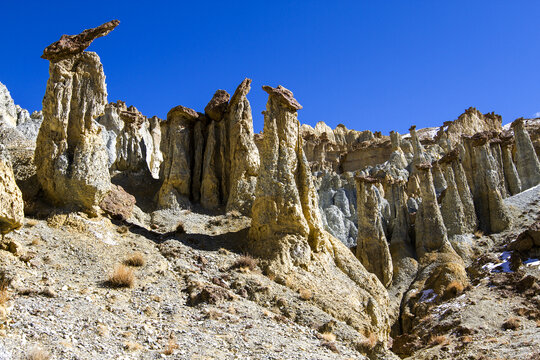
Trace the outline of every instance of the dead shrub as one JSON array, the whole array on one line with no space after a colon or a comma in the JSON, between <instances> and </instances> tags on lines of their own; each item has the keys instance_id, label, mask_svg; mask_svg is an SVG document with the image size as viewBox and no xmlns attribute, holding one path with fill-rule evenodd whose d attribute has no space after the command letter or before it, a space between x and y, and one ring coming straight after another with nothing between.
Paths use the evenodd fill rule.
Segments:
<instances>
[{"instance_id":1,"label":"dead shrub","mask_svg":"<svg viewBox=\"0 0 540 360\"><path fill-rule=\"evenodd\" d=\"M506 330L515 330L519 329L521 324L520 323L519 319L514 317L511 317L503 323L502 327Z\"/></svg>"},{"instance_id":2,"label":"dead shrub","mask_svg":"<svg viewBox=\"0 0 540 360\"><path fill-rule=\"evenodd\" d=\"M443 294L443 299L446 300L453 298L463 293L464 289L464 285L461 282L457 281L451 281L446 287L446 288Z\"/></svg>"},{"instance_id":3,"label":"dead shrub","mask_svg":"<svg viewBox=\"0 0 540 360\"><path fill-rule=\"evenodd\" d=\"M440 336L431 336L429 343L430 345L435 346L439 345L444 346L442 345L447 345L450 343L447 337L442 335L438 335Z\"/></svg>"},{"instance_id":4,"label":"dead shrub","mask_svg":"<svg viewBox=\"0 0 540 360\"><path fill-rule=\"evenodd\" d=\"M173 351L179 348L176 338L172 333L169 338L168 343L166 347L162 352L162 354L167 355L171 355L175 352Z\"/></svg>"},{"instance_id":5,"label":"dead shrub","mask_svg":"<svg viewBox=\"0 0 540 360\"><path fill-rule=\"evenodd\" d=\"M231 269L238 269L246 271L252 271L256 269L257 267L257 260L252 257L248 255L245 255L240 257L235 261L231 267Z\"/></svg>"},{"instance_id":6,"label":"dead shrub","mask_svg":"<svg viewBox=\"0 0 540 360\"><path fill-rule=\"evenodd\" d=\"M29 360L49 360L51 356L50 356L49 352L45 350L38 347L34 347L29 353L26 358Z\"/></svg>"},{"instance_id":7,"label":"dead shrub","mask_svg":"<svg viewBox=\"0 0 540 360\"><path fill-rule=\"evenodd\" d=\"M126 259L124 260L124 264L128 266L139 267L141 267L145 265L145 260L144 255L140 252L135 252Z\"/></svg>"},{"instance_id":8,"label":"dead shrub","mask_svg":"<svg viewBox=\"0 0 540 360\"><path fill-rule=\"evenodd\" d=\"M299 294L300 298L301 299L306 301L311 299L313 295L312 294L311 290L303 288L299 290Z\"/></svg>"},{"instance_id":9,"label":"dead shrub","mask_svg":"<svg viewBox=\"0 0 540 360\"><path fill-rule=\"evenodd\" d=\"M120 264L115 267L114 271L108 276L107 284L111 287L116 288L122 288L127 287L131 288L134 284L135 277L133 270L126 266L121 264Z\"/></svg>"},{"instance_id":10,"label":"dead shrub","mask_svg":"<svg viewBox=\"0 0 540 360\"><path fill-rule=\"evenodd\" d=\"M475 239L476 237L477 239L483 237L484 233L482 230L478 230L474 232Z\"/></svg>"}]
</instances>

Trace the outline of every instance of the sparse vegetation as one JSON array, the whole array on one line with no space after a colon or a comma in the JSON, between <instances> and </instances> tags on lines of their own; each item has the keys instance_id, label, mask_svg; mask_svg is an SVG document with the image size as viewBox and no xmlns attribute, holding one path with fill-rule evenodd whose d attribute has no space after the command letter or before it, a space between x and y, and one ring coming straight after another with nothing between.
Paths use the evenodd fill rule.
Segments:
<instances>
[{"instance_id":1,"label":"sparse vegetation","mask_svg":"<svg viewBox=\"0 0 540 360\"><path fill-rule=\"evenodd\" d=\"M133 270L122 264L118 264L114 270L109 276L107 283L110 287L116 288L131 287L134 285L135 277Z\"/></svg>"},{"instance_id":2,"label":"sparse vegetation","mask_svg":"<svg viewBox=\"0 0 540 360\"><path fill-rule=\"evenodd\" d=\"M124 260L124 264L128 266L139 267L141 267L145 265L145 260L144 255L140 252L136 252L132 254L128 257L128 258Z\"/></svg>"},{"instance_id":3,"label":"sparse vegetation","mask_svg":"<svg viewBox=\"0 0 540 360\"><path fill-rule=\"evenodd\" d=\"M312 294L311 290L303 288L299 290L300 299L304 300L306 301L311 299L313 295Z\"/></svg>"},{"instance_id":4,"label":"sparse vegetation","mask_svg":"<svg viewBox=\"0 0 540 360\"><path fill-rule=\"evenodd\" d=\"M508 330L515 330L519 329L521 324L520 323L519 319L514 317L512 317L503 323L503 329Z\"/></svg>"},{"instance_id":5,"label":"sparse vegetation","mask_svg":"<svg viewBox=\"0 0 540 360\"><path fill-rule=\"evenodd\" d=\"M475 239L476 238L478 239L483 237L484 233L482 230L478 230L474 232Z\"/></svg>"},{"instance_id":6,"label":"sparse vegetation","mask_svg":"<svg viewBox=\"0 0 540 360\"><path fill-rule=\"evenodd\" d=\"M34 347L29 353L27 357L28 360L46 360L50 359L50 356L49 352L45 350L38 347Z\"/></svg>"},{"instance_id":7,"label":"sparse vegetation","mask_svg":"<svg viewBox=\"0 0 540 360\"><path fill-rule=\"evenodd\" d=\"M248 255L245 255L240 257L235 261L231 267L231 269L239 269L245 271L252 271L256 269L257 267L257 260L252 257Z\"/></svg>"}]
</instances>

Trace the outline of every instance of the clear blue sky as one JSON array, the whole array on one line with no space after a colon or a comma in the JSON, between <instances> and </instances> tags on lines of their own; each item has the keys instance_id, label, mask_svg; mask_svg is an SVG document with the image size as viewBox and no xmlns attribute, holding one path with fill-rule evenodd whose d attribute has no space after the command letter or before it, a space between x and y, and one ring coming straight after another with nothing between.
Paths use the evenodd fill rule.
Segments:
<instances>
[{"instance_id":1,"label":"clear blue sky","mask_svg":"<svg viewBox=\"0 0 540 360\"><path fill-rule=\"evenodd\" d=\"M423 127L440 125L443 121L455 119L466 107L474 106L483 112L494 111L502 115L505 124L520 116L531 116L540 111L540 1L269 1L146 1L142 3L119 1L71 2L2 0L0 80L7 85L17 103L30 110L40 109L48 74L48 61L39 58L44 48L65 33L73 34L115 18L121 21L119 27L106 37L96 40L89 49L100 54L107 78L109 101L120 99L134 105L146 115L165 117L169 109L177 105L184 105L202 111L216 89L222 88L232 93L245 76L253 78L250 96L256 132L262 129L262 115L267 97L260 86L280 84L292 90L304 109L298 112L301 122L313 125L320 120L333 127L343 122L348 128L406 132L411 123Z\"/></svg>"}]
</instances>

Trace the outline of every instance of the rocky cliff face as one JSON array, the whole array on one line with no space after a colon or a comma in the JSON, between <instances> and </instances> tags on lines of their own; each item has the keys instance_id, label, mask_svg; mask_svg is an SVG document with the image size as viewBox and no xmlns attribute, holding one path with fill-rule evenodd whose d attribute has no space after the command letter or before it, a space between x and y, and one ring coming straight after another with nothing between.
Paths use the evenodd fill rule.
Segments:
<instances>
[{"instance_id":1,"label":"rocky cliff face","mask_svg":"<svg viewBox=\"0 0 540 360\"><path fill-rule=\"evenodd\" d=\"M98 54L83 51L93 39L104 34L99 28L111 30L119 23L113 21L93 30L80 37L64 37L44 50L44 58L50 59L49 78L43 102L43 113L44 119L37 138L35 160L38 179L48 198L55 203L73 205L93 212L110 187L110 180L107 155L100 128L95 120L104 110L107 100L105 78ZM94 34L93 38L87 36Z\"/></svg>"}]
</instances>

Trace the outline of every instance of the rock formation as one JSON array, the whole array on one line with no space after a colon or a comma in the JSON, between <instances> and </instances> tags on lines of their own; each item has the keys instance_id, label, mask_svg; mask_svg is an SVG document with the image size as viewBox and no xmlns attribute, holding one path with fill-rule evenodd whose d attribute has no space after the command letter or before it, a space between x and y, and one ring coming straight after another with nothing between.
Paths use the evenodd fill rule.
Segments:
<instances>
[{"instance_id":1,"label":"rock formation","mask_svg":"<svg viewBox=\"0 0 540 360\"><path fill-rule=\"evenodd\" d=\"M188 205L191 192L191 188L193 172L193 155L196 144L195 141L203 141L203 138L194 139L194 131L195 123L199 121L205 121L205 118L194 110L183 106L177 106L169 111L166 122L162 123L162 137L161 150L164 155L164 160L162 164L160 177L164 180L158 196L158 204L163 207L176 206L184 207Z\"/></svg>"},{"instance_id":2,"label":"rock formation","mask_svg":"<svg viewBox=\"0 0 540 360\"><path fill-rule=\"evenodd\" d=\"M513 160L512 153L513 144L511 136L501 136L501 153L503 165L503 170L506 182L509 191L512 196L522 191L522 187L520 178Z\"/></svg>"},{"instance_id":3,"label":"rock formation","mask_svg":"<svg viewBox=\"0 0 540 360\"><path fill-rule=\"evenodd\" d=\"M254 134L251 107L246 95L250 92L251 79L245 79L237 88L230 101L224 116L224 121L228 128L228 154L226 154L227 160L229 177L228 181L229 187L226 205L226 210L231 211L235 210L247 215L251 213L251 209L254 199L254 195L260 163L258 150L253 140Z\"/></svg>"},{"instance_id":4,"label":"rock formation","mask_svg":"<svg viewBox=\"0 0 540 360\"><path fill-rule=\"evenodd\" d=\"M453 252L447 236L447 230L444 224L441 212L438 205L431 171L432 166L426 163L422 163L417 165L421 195L422 201L417 212L415 225L416 235L416 252L420 258L425 254L431 252Z\"/></svg>"},{"instance_id":5,"label":"rock formation","mask_svg":"<svg viewBox=\"0 0 540 360\"><path fill-rule=\"evenodd\" d=\"M524 128L523 117L514 121L511 125L514 131L514 135L516 151L515 160L517 170L519 174L522 186L522 190L528 189L540 183L540 163L536 154L528 133Z\"/></svg>"},{"instance_id":6,"label":"rock formation","mask_svg":"<svg viewBox=\"0 0 540 360\"><path fill-rule=\"evenodd\" d=\"M444 123L439 130L435 138L443 148L447 148L448 151L454 148L461 140L461 136L471 136L479 132L490 131L502 131L502 120L501 116L493 113L489 113L483 114L474 107L470 107L454 121L448 121Z\"/></svg>"},{"instance_id":7,"label":"rock formation","mask_svg":"<svg viewBox=\"0 0 540 360\"><path fill-rule=\"evenodd\" d=\"M263 88L269 95L265 116L263 141L260 146L261 164L252 211L252 222L249 234L251 251L266 261L265 271L274 274L278 277L288 277L294 283L302 284L314 293L313 302L338 319L348 318L347 323L359 331L374 333L384 344L389 331L389 323L386 311L388 300L385 289L374 275L370 276L349 250L339 241L323 230L322 222L318 210L318 203L307 160L303 152L302 141L297 113L301 106L294 98L292 92L279 85L276 89L265 85ZM345 294L341 289L348 289Z\"/></svg>"},{"instance_id":8,"label":"rock formation","mask_svg":"<svg viewBox=\"0 0 540 360\"><path fill-rule=\"evenodd\" d=\"M500 189L500 179L495 162L488 145L489 137L486 133L480 133L466 140L470 145L468 147L471 152L471 161L474 183L472 192L480 228L485 232L499 232L507 228L510 222L510 218L502 197Z\"/></svg>"},{"instance_id":9,"label":"rock formation","mask_svg":"<svg viewBox=\"0 0 540 360\"><path fill-rule=\"evenodd\" d=\"M443 169L444 175L447 180L447 187L445 190L441 205L441 212L449 236L471 233L476 229L477 223L472 196L463 171L459 158L459 151L455 149L449 152L442 158L438 162L439 166Z\"/></svg>"},{"instance_id":10,"label":"rock formation","mask_svg":"<svg viewBox=\"0 0 540 360\"><path fill-rule=\"evenodd\" d=\"M171 110L162 126L161 137L161 151L164 157L160 178L164 180L159 196L159 207L188 207L193 202L200 202L203 207L213 210L223 208L227 211L238 211L245 215L250 215L259 165L258 151L254 142L253 125L250 105L247 96L250 90L251 79L245 79L238 87L230 100L228 94L223 90L218 90L205 109L206 115L198 113L191 109L179 105Z\"/></svg>"},{"instance_id":11,"label":"rock formation","mask_svg":"<svg viewBox=\"0 0 540 360\"><path fill-rule=\"evenodd\" d=\"M60 40L45 49L43 57L50 60L49 77L43 103L43 120L36 143L35 163L37 168L38 179L47 197L55 203L68 204L93 212L110 187L110 179L108 167L108 159L101 133L101 129L95 120L103 111L106 104L107 93L103 68L97 54L83 51L95 38L107 34L119 23L115 20L94 29L86 30L79 35L71 36L64 35Z\"/></svg>"},{"instance_id":12,"label":"rock formation","mask_svg":"<svg viewBox=\"0 0 540 360\"><path fill-rule=\"evenodd\" d=\"M21 191L17 185L10 161L1 144L0 146L0 233L3 239L5 234L22 226L24 215L23 207L24 205Z\"/></svg>"},{"instance_id":13,"label":"rock formation","mask_svg":"<svg viewBox=\"0 0 540 360\"><path fill-rule=\"evenodd\" d=\"M362 176L356 178L357 182L358 216L358 240L356 250L356 256L362 263L367 270L375 274L386 288L389 286L392 280L392 275L393 271L391 258L387 240L384 232L376 194L378 190L374 185L378 179Z\"/></svg>"},{"instance_id":14,"label":"rock formation","mask_svg":"<svg viewBox=\"0 0 540 360\"><path fill-rule=\"evenodd\" d=\"M337 238L350 248L356 246L358 233L357 225L358 221L358 217L356 209L356 185L352 172L346 172L342 174L338 174L331 172L321 173L314 181L315 187L317 188L319 200L319 206L324 227L330 234Z\"/></svg>"}]
</instances>

